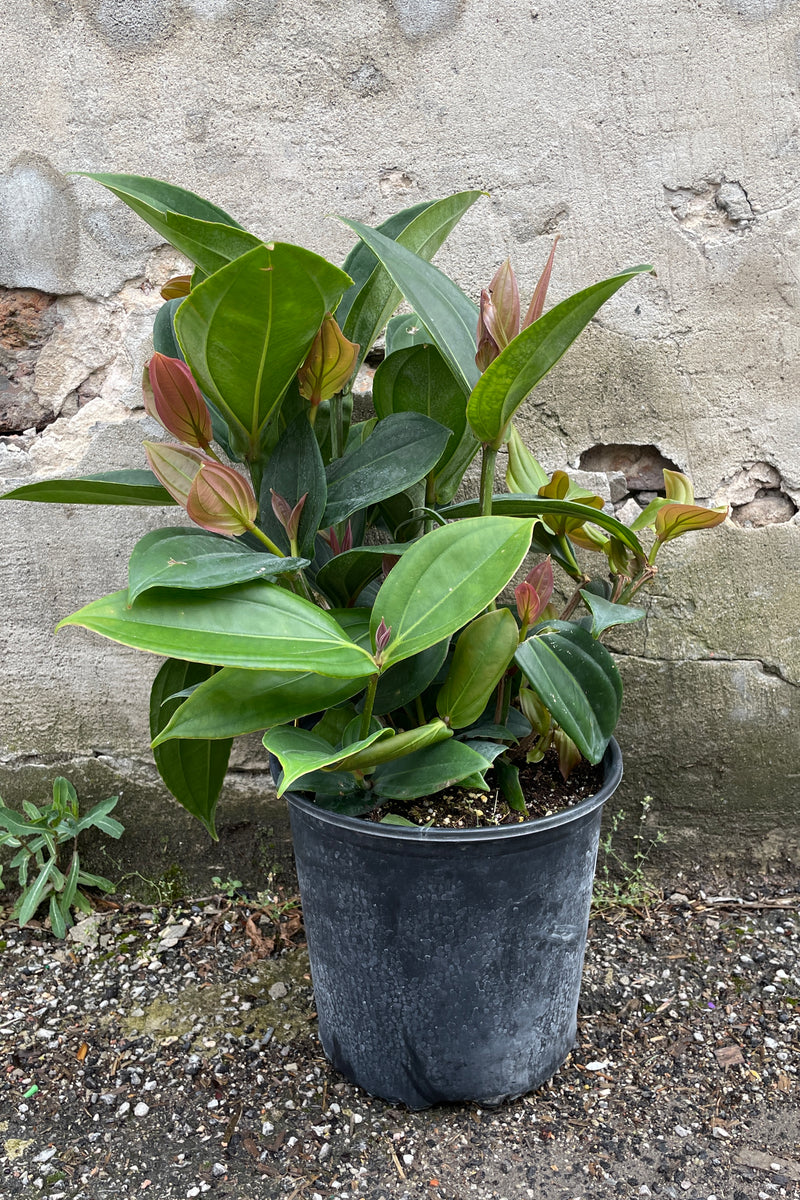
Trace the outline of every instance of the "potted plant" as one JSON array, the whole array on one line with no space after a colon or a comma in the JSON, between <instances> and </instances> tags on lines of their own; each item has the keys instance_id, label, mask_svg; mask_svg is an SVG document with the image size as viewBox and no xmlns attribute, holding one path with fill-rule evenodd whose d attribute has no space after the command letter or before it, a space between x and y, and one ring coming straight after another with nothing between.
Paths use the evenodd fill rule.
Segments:
<instances>
[{"instance_id":1,"label":"potted plant","mask_svg":"<svg viewBox=\"0 0 800 1200\"><path fill-rule=\"evenodd\" d=\"M150 713L155 761L171 793L215 835L214 815L233 737L260 730L290 812L323 1046L334 1064L367 1090L418 1108L444 1099L494 1102L535 1087L556 1071L572 1044L602 804L622 776L620 754L612 736L620 711L622 683L601 635L644 614L632 601L654 574L660 546L683 533L716 525L726 513L697 506L687 477L665 471L665 490L629 529L559 470L549 476L525 446L513 422L520 405L611 295L650 267L640 265L592 285L544 312L552 252L524 316L511 264L502 265L477 305L428 261L480 193L468 192L404 210L376 229L346 220L359 239L342 270L303 247L257 239L218 208L179 188L131 175L93 175L193 262L194 272L166 283L145 384L145 406L172 439L144 443L150 468L19 487L5 498L79 503L180 505L191 522L146 534L130 556L128 587L62 620L166 658L153 684ZM569 781L578 762L597 768L581 794L547 803L526 789L526 775L551 760ZM355 420L350 386L383 329L386 353L374 376L374 413ZM505 492L495 491L498 453L506 450ZM471 490L469 468L479 458L479 483ZM413 312L393 316L402 298ZM556 588L554 565L568 586Z\"/></svg>"}]
</instances>

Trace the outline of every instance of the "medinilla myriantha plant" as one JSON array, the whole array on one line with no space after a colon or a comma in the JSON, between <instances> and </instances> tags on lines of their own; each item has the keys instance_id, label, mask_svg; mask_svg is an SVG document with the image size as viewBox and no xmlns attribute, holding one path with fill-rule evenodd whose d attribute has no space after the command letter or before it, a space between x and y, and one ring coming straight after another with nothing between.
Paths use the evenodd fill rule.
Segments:
<instances>
[{"instance_id":1,"label":"medinilla myriantha plant","mask_svg":"<svg viewBox=\"0 0 800 1200\"><path fill-rule=\"evenodd\" d=\"M428 261L481 193L467 192L405 209L377 228L345 220L359 239L341 269L304 247L255 238L217 207L178 187L136 176L93 175L195 264L193 274L168 281L154 327L155 353L145 377L145 404L170 439L144 443L149 468L38 483L13 490L6 498L72 503L181 505L189 523L147 533L131 554L127 588L87 605L60 625L80 625L126 645L167 657L152 685L150 719L156 765L173 795L211 831L233 737L258 731L283 770L278 787L310 794L322 806L353 816L460 784L487 790L486 772L522 820L527 813L517 768L556 747L564 775L580 757L599 763L619 717L622 689L615 663L600 639L606 630L644 615L631 601L652 576L661 545L688 531L719 524L726 512L697 506L687 477L665 471L665 497L654 500L630 529L603 510L602 500L575 486L563 470L548 475L525 446L513 421L522 403L611 295L651 267L636 266L586 288L544 312L552 252L524 315L513 270L503 263L477 304ZM386 354L374 375L372 416L354 422L351 387L356 373L381 334ZM480 484L475 498L454 500L470 464L480 457ZM561 611L554 606L554 565L569 581ZM497 456L505 448L507 491L495 492ZM412 311L395 317L402 299Z\"/></svg>"}]
</instances>

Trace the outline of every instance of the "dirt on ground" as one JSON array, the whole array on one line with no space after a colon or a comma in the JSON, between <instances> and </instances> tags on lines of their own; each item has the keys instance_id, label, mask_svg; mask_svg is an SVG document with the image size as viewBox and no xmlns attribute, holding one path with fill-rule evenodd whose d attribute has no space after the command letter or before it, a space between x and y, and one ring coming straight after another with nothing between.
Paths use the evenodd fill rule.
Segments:
<instances>
[{"instance_id":1,"label":"dirt on ground","mask_svg":"<svg viewBox=\"0 0 800 1200\"><path fill-rule=\"evenodd\" d=\"M0 1052L0 1196L79 1200L120 1200L124 1197L317 1200L360 1196L375 1200L583 1200L596 1197L668 1197L672 1200L764 1200L800 1196L800 923L795 882L768 877L698 883L676 877L650 907L627 906L595 914L590 929L577 1046L555 1078L536 1092L495 1110L461 1104L411 1113L366 1095L327 1066L316 1034L314 1000L298 908L279 897L220 896L149 909L120 900L84 919L62 943L43 928L4 923L0 932Z\"/></svg>"}]
</instances>

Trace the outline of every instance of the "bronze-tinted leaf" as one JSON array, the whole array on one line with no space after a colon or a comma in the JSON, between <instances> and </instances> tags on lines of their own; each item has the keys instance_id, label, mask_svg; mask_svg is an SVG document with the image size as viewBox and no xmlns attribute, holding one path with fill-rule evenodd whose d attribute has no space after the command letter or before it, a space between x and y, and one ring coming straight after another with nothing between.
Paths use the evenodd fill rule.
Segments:
<instances>
[{"instance_id":1,"label":"bronze-tinted leaf","mask_svg":"<svg viewBox=\"0 0 800 1200\"><path fill-rule=\"evenodd\" d=\"M193 480L186 506L188 516L197 524L209 531L237 537L252 528L259 508L250 483L234 470L221 464L208 462L203 464Z\"/></svg>"},{"instance_id":2,"label":"bronze-tinted leaf","mask_svg":"<svg viewBox=\"0 0 800 1200\"><path fill-rule=\"evenodd\" d=\"M655 528L658 541L663 543L689 532L715 527L723 522L728 514L728 507L710 509L690 504L674 503L660 508L656 517Z\"/></svg>"}]
</instances>

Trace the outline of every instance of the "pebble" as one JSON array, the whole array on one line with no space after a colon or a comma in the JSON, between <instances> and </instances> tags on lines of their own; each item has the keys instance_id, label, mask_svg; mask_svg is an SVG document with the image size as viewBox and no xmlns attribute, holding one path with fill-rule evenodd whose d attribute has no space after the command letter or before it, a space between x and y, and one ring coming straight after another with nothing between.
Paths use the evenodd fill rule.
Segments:
<instances>
[{"instance_id":1,"label":"pebble","mask_svg":"<svg viewBox=\"0 0 800 1200\"><path fill-rule=\"evenodd\" d=\"M691 1130L681 1125L675 1125L675 1132L679 1137L684 1138L690 1136Z\"/></svg>"},{"instance_id":2,"label":"pebble","mask_svg":"<svg viewBox=\"0 0 800 1200\"><path fill-rule=\"evenodd\" d=\"M278 981L271 986L268 990L268 993L271 999L276 1000L284 998L288 995L288 989L285 983Z\"/></svg>"},{"instance_id":3,"label":"pebble","mask_svg":"<svg viewBox=\"0 0 800 1200\"><path fill-rule=\"evenodd\" d=\"M319 1151L318 1156L318 1160L321 1162L325 1161L330 1155L331 1149L330 1143L326 1142L322 1146Z\"/></svg>"},{"instance_id":4,"label":"pebble","mask_svg":"<svg viewBox=\"0 0 800 1200\"><path fill-rule=\"evenodd\" d=\"M150 1111L150 1107L144 1102L138 1102L133 1110L136 1117L145 1117Z\"/></svg>"},{"instance_id":5,"label":"pebble","mask_svg":"<svg viewBox=\"0 0 800 1200\"><path fill-rule=\"evenodd\" d=\"M227 1172L227 1168L223 1163L215 1162L212 1167L212 1174L217 1177L224 1176Z\"/></svg>"}]
</instances>

